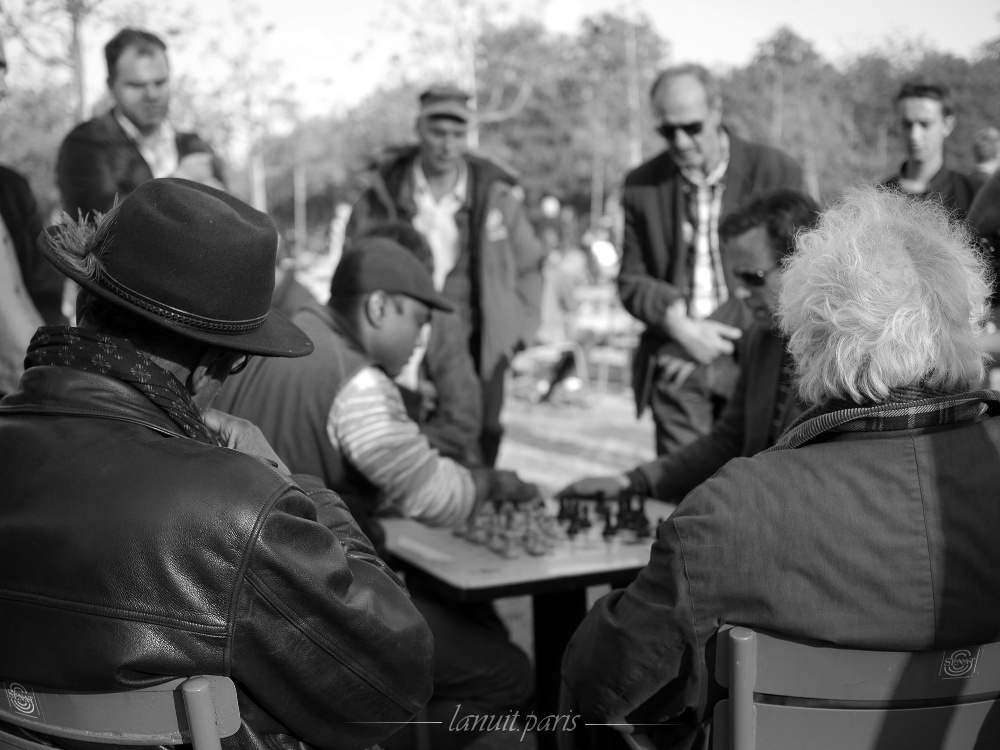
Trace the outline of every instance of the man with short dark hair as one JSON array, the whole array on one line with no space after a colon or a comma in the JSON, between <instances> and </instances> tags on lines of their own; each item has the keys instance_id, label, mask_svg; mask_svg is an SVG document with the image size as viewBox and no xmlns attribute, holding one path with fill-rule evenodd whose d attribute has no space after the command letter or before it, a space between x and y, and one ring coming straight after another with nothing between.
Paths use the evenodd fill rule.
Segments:
<instances>
[{"instance_id":1,"label":"man with short dark hair","mask_svg":"<svg viewBox=\"0 0 1000 750\"><path fill-rule=\"evenodd\" d=\"M482 465L478 435L482 432L482 403L481 386L464 335L464 323L458 315L433 310L429 329L421 337L409 361L395 380L411 417L420 425L421 431L441 454L467 466ZM426 237L409 222L372 222L355 236L355 240L376 236L390 238L414 254L433 276L434 258Z\"/></svg>"},{"instance_id":2,"label":"man with short dark hair","mask_svg":"<svg viewBox=\"0 0 1000 750\"><path fill-rule=\"evenodd\" d=\"M450 85L433 86L421 95L416 130L420 144L396 155L371 173L369 186L355 204L347 231L351 237L371 221L400 220L411 222L427 239L434 256L435 287L455 304L482 385L483 423L480 444L483 459L488 466L495 463L503 431L500 418L504 395L504 376L514 349L529 344L540 322L543 253L514 190L517 180L507 170L484 158L466 152L468 123L474 115L468 106L469 93Z\"/></svg>"},{"instance_id":3,"label":"man with short dark hair","mask_svg":"<svg viewBox=\"0 0 1000 750\"><path fill-rule=\"evenodd\" d=\"M669 454L707 434L733 391L738 369L732 357L735 341L750 324L749 313L728 293L734 282L730 260L719 242L717 227L725 217L751 198L776 188L802 189L802 170L788 155L768 146L744 141L723 126L721 94L716 80L700 65L687 64L663 70L652 85L651 96L658 132L665 140L665 150L627 175L623 192L624 234L618 287L625 309L646 326L633 361L633 385L638 413L651 406L656 427L657 454Z\"/></svg>"},{"instance_id":4,"label":"man with short dark hair","mask_svg":"<svg viewBox=\"0 0 1000 750\"><path fill-rule=\"evenodd\" d=\"M305 746L358 750L382 741L413 716L430 697L433 638L399 579L377 556L339 497L311 476L291 476L254 425L209 408L220 387L252 359L304 357L314 349L304 332L270 309L277 235L270 218L223 192L185 180L165 179L145 182L98 224L57 225L41 237L42 252L81 287L78 327L42 326L31 341L19 390L0 401L0 497L0 677L57 689L111 691L157 684L174 677L205 674L231 677L237 688L243 727L221 743L228 750Z\"/></svg>"},{"instance_id":5,"label":"man with short dark hair","mask_svg":"<svg viewBox=\"0 0 1000 750\"><path fill-rule=\"evenodd\" d=\"M219 188L223 187L221 164L207 144L197 134L175 132L168 119L171 90L166 44L156 35L140 29L125 28L104 46L108 72L107 85L115 103L112 110L75 127L61 144L57 166L57 176L65 210L73 217L110 211L116 198L124 198L140 184L150 179L171 176L189 179Z\"/></svg>"},{"instance_id":6,"label":"man with short dark hair","mask_svg":"<svg viewBox=\"0 0 1000 750\"><path fill-rule=\"evenodd\" d=\"M976 192L976 185L969 176L951 169L945 165L945 141L955 127L955 114L949 89L941 83L914 79L903 84L896 98L896 106L906 158L900 168L899 174L885 181L885 185L907 194L919 196L933 196L958 218L965 218Z\"/></svg>"},{"instance_id":7,"label":"man with short dark hair","mask_svg":"<svg viewBox=\"0 0 1000 750\"><path fill-rule=\"evenodd\" d=\"M584 478L561 490L560 495L614 497L622 491L676 502L720 469L728 461L739 456L752 456L772 446L803 409L791 387L792 363L783 338L776 332L776 312L781 262L793 251L796 232L813 226L820 208L808 195L783 189L754 200L727 218L718 230L736 282L735 294L756 318L746 337L739 377L732 398L709 434L675 452L638 466L625 474Z\"/></svg>"}]
</instances>

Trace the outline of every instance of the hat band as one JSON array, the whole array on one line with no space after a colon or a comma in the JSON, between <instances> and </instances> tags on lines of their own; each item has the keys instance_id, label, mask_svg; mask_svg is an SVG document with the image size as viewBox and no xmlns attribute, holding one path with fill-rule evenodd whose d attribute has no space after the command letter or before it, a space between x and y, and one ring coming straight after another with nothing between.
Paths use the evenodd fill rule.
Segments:
<instances>
[{"instance_id":1,"label":"hat band","mask_svg":"<svg viewBox=\"0 0 1000 750\"><path fill-rule=\"evenodd\" d=\"M241 333L257 329L265 323L267 314L256 318L236 321L225 321L203 317L164 305L120 283L104 270L99 270L97 280L100 285L131 304L170 320L200 330L228 333Z\"/></svg>"}]
</instances>

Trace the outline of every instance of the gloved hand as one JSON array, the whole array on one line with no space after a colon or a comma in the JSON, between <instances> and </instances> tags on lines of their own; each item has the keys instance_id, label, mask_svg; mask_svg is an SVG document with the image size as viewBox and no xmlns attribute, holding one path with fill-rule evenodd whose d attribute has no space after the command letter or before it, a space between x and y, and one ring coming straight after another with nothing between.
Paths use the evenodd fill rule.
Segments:
<instances>
[{"instance_id":1,"label":"gloved hand","mask_svg":"<svg viewBox=\"0 0 1000 750\"><path fill-rule=\"evenodd\" d=\"M568 485L557 493L557 497L598 498L613 499L630 486L630 480L624 475L605 476L586 477Z\"/></svg>"}]
</instances>

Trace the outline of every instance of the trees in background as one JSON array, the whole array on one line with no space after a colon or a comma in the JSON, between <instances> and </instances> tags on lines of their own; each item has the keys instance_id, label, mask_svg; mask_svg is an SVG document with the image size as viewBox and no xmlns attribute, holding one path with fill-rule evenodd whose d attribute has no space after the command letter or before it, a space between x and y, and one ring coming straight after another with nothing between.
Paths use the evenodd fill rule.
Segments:
<instances>
[{"instance_id":1,"label":"trees in background","mask_svg":"<svg viewBox=\"0 0 1000 750\"><path fill-rule=\"evenodd\" d=\"M352 201L362 187L361 174L390 149L414 142L417 94L429 83L446 77L474 83L481 118L478 149L518 173L533 207L543 195L554 194L582 215L603 213L628 169L661 148L648 108L648 91L654 72L669 61L669 45L642 16L605 13L585 19L574 33L552 33L535 21L490 15L474 0L455 0L454 9L467 19L468 37L450 46L427 24L415 42L411 59L396 67L396 76L349 110L299 121L289 93L280 89L273 74L277 61L262 48L268 29L252 25L246 12L238 34L231 29L198 51L181 40L171 46L173 56L196 54L206 62L196 76L181 77L175 89L174 118L183 127L195 127L223 152L231 167L230 188L245 198L266 195L268 209L284 230L293 227L298 207L300 235L304 206L310 231L319 239L327 229L336 202ZM957 169L972 169L972 138L979 128L1000 123L1000 38L967 59L900 42L834 64L790 28L781 28L762 42L748 64L722 72L724 119L738 134L784 148L803 164L811 191L829 199L853 181L878 179L893 172L902 156L895 127L894 97L903 79L922 74L950 85L955 95L959 123L948 143L949 161ZM76 118L72 78L27 88L12 80L13 97L0 108L0 159L27 173L45 205L56 205L53 166L57 146ZM33 0L59 9L72 3L68 0ZM88 7L105 2L128 7L128 0L90 0ZM245 42L227 51L222 38ZM451 68L440 62L452 55Z\"/></svg>"},{"instance_id":2,"label":"trees in background","mask_svg":"<svg viewBox=\"0 0 1000 750\"><path fill-rule=\"evenodd\" d=\"M669 62L669 42L658 36L646 19L607 13L586 19L575 34L553 34L531 20L483 25L478 32L476 65L479 106L492 111L515 99L522 81L530 81L531 93L515 117L482 124L479 150L509 166L521 177L531 207L545 194L554 194L582 215L602 211L614 197L626 170L662 148L648 110L648 93L654 71ZM894 172L903 154L895 124L894 98L903 80L922 74L948 84L954 93L959 122L946 147L952 167L971 171L974 132L990 124L1000 125L1000 38L967 60L915 44L899 43L834 64L819 54L811 43L786 26L761 43L751 61L721 74L725 122L738 134L785 149L803 164L809 189L823 199L832 198L853 182L879 180ZM315 160L310 169L310 191L350 202L361 188L358 176L387 150L412 141L417 95L433 77L406 78L378 91L344 114L312 120L287 137L271 141L268 164L276 164L270 180L291 186L289 162L279 155L290 140L308 143ZM287 221L290 197L271 206L278 220ZM637 91L638 107L629 105Z\"/></svg>"}]
</instances>

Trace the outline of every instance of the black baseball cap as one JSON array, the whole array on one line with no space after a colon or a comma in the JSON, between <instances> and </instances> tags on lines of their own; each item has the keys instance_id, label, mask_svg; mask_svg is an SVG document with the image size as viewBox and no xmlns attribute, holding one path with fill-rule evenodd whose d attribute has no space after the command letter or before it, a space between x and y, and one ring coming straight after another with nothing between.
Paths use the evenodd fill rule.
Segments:
<instances>
[{"instance_id":1,"label":"black baseball cap","mask_svg":"<svg viewBox=\"0 0 1000 750\"><path fill-rule=\"evenodd\" d=\"M366 237L352 244L339 261L331 282L331 297L354 296L379 291L391 294L401 294L420 301L432 308L448 312L454 311L454 306L436 291L431 275L414 254L394 241L383 237Z\"/></svg>"}]
</instances>

